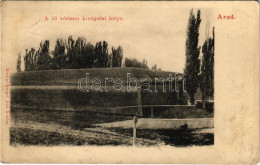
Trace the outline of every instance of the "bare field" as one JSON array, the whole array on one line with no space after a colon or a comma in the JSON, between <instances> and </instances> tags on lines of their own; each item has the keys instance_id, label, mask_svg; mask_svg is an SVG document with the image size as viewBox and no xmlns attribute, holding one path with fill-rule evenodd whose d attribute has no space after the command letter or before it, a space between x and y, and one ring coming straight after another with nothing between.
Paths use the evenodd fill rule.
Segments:
<instances>
[{"instance_id":1,"label":"bare field","mask_svg":"<svg viewBox=\"0 0 260 165\"><path fill-rule=\"evenodd\" d=\"M93 124L97 124L129 120L132 120L133 116L113 115L104 113L60 111L43 110L21 109L16 109L11 110L12 124L10 131L10 141L11 145L42 145L46 146L59 145L124 145L128 146L132 145L132 128L102 128ZM214 133L207 131L201 131L201 129L190 129L185 124L176 129L172 130L158 129L154 130L142 129L137 129L137 145L143 146L166 145L178 146L197 145L214 145Z\"/></svg>"}]
</instances>

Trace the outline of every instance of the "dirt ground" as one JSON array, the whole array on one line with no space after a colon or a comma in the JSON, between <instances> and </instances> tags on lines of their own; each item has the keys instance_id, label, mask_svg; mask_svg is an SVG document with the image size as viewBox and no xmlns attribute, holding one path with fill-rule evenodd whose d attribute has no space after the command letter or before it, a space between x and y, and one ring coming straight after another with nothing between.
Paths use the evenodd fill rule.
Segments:
<instances>
[{"instance_id":1,"label":"dirt ground","mask_svg":"<svg viewBox=\"0 0 260 165\"><path fill-rule=\"evenodd\" d=\"M95 125L96 124L113 122L131 120L132 116L114 115L108 114L80 112L81 113L58 111L30 110L25 109L11 109L12 124L10 130L10 145L41 145L45 146L62 145L98 145L102 146L107 145L121 145L132 146L133 128L105 128ZM155 146L162 145L181 146L204 145L214 145L214 134L212 130L199 130L186 128L185 125L178 129L172 130L166 130L158 129L154 130L144 129L137 129L137 146Z\"/></svg>"}]
</instances>

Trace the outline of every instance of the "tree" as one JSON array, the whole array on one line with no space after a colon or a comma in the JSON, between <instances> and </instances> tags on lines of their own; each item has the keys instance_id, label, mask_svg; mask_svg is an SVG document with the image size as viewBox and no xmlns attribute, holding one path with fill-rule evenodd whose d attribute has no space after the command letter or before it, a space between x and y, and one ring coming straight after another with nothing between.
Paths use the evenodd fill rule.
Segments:
<instances>
[{"instance_id":1,"label":"tree","mask_svg":"<svg viewBox=\"0 0 260 165\"><path fill-rule=\"evenodd\" d=\"M32 71L37 69L38 55L38 50L36 53L34 48L31 48L31 50L26 49L25 52L26 52L25 55L24 59L25 71Z\"/></svg>"},{"instance_id":2,"label":"tree","mask_svg":"<svg viewBox=\"0 0 260 165\"><path fill-rule=\"evenodd\" d=\"M140 62L136 59L135 58L133 59L125 58L125 67L132 67L141 68L148 69L149 67L147 66L147 62L144 58L142 62Z\"/></svg>"},{"instance_id":3,"label":"tree","mask_svg":"<svg viewBox=\"0 0 260 165\"><path fill-rule=\"evenodd\" d=\"M29 70L28 67L29 69L28 65L29 67L28 56L28 49L25 49L24 63L25 71L27 71Z\"/></svg>"},{"instance_id":4,"label":"tree","mask_svg":"<svg viewBox=\"0 0 260 165\"><path fill-rule=\"evenodd\" d=\"M96 42L95 50L95 54L97 58L96 63L96 67L99 68L104 68L109 66L109 61L108 46L107 42L105 41L101 42L101 41L97 43Z\"/></svg>"},{"instance_id":5,"label":"tree","mask_svg":"<svg viewBox=\"0 0 260 165\"><path fill-rule=\"evenodd\" d=\"M66 68L73 69L73 68L77 68L78 66L78 64L76 62L76 55L77 57L76 51L75 42L72 36L69 36L67 44L67 55L68 57L67 64Z\"/></svg>"},{"instance_id":6,"label":"tree","mask_svg":"<svg viewBox=\"0 0 260 165\"><path fill-rule=\"evenodd\" d=\"M95 67L95 62L97 58L95 54L95 48L92 44L88 42L89 43L85 44L82 55L80 62L81 60L80 67L83 68L91 68Z\"/></svg>"},{"instance_id":7,"label":"tree","mask_svg":"<svg viewBox=\"0 0 260 165\"><path fill-rule=\"evenodd\" d=\"M203 53L201 70L200 77L201 81L200 84L200 88L202 93L203 109L205 109L205 102L206 102L208 97L213 96L214 92L214 36L214 27L213 29L213 38L207 38L204 43L202 49L202 53Z\"/></svg>"},{"instance_id":8,"label":"tree","mask_svg":"<svg viewBox=\"0 0 260 165\"><path fill-rule=\"evenodd\" d=\"M120 46L116 49L112 47L112 67L121 67L122 63L123 55L123 50L121 46Z\"/></svg>"},{"instance_id":9,"label":"tree","mask_svg":"<svg viewBox=\"0 0 260 165\"><path fill-rule=\"evenodd\" d=\"M191 10L188 25L186 43L186 51L185 56L186 54L186 60L184 72L184 77L186 81L186 89L190 97L190 100L191 104L194 104L195 98L195 94L199 85L199 81L200 61L199 57L200 51L200 47L198 47L199 35L199 28L201 21L200 14L200 10L197 11L197 15L196 19L193 13L193 10Z\"/></svg>"},{"instance_id":10,"label":"tree","mask_svg":"<svg viewBox=\"0 0 260 165\"><path fill-rule=\"evenodd\" d=\"M155 66L152 66L151 70L157 70L157 64L153 65Z\"/></svg>"},{"instance_id":11,"label":"tree","mask_svg":"<svg viewBox=\"0 0 260 165\"><path fill-rule=\"evenodd\" d=\"M94 46L90 43L87 43L87 41L85 37L78 37L78 38L75 42L71 35L68 39L68 42L66 47L67 49L67 68L90 68L95 67L95 62L97 62L97 57ZM101 49L97 52L99 53L102 53L102 44L100 48Z\"/></svg>"},{"instance_id":12,"label":"tree","mask_svg":"<svg viewBox=\"0 0 260 165\"><path fill-rule=\"evenodd\" d=\"M85 53L84 50L86 45L86 41L85 37L78 37L78 38L75 43L74 48L75 46L74 50L75 48L74 60L74 64L75 68L83 68L84 66L83 67L83 62L85 54L83 53Z\"/></svg>"},{"instance_id":13,"label":"tree","mask_svg":"<svg viewBox=\"0 0 260 165\"><path fill-rule=\"evenodd\" d=\"M143 59L142 64L144 65L142 66L147 66L147 60Z\"/></svg>"},{"instance_id":14,"label":"tree","mask_svg":"<svg viewBox=\"0 0 260 165\"><path fill-rule=\"evenodd\" d=\"M61 39L57 39L55 47L53 53L52 51L53 57L53 69L60 69L66 66L66 63L67 55L65 51L66 49L66 44L64 40L60 38Z\"/></svg>"},{"instance_id":15,"label":"tree","mask_svg":"<svg viewBox=\"0 0 260 165\"><path fill-rule=\"evenodd\" d=\"M52 62L52 59L50 55L50 49L49 51L50 42L49 40L45 40L45 41L40 43L40 47L38 51L37 50L38 57L39 55L37 62L37 69L40 70L48 70L52 68L50 67Z\"/></svg>"},{"instance_id":16,"label":"tree","mask_svg":"<svg viewBox=\"0 0 260 165\"><path fill-rule=\"evenodd\" d=\"M17 72L21 72L21 51L18 55L17 64Z\"/></svg>"}]
</instances>

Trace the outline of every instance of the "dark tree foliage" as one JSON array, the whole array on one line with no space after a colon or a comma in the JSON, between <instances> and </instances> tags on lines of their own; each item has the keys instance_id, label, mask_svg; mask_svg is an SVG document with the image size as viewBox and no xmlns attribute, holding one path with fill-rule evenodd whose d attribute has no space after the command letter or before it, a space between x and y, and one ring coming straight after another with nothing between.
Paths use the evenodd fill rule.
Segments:
<instances>
[{"instance_id":1,"label":"dark tree foliage","mask_svg":"<svg viewBox=\"0 0 260 165\"><path fill-rule=\"evenodd\" d=\"M63 40L59 38L56 42L55 48L53 52L53 59L54 65L53 69L70 68L68 69L83 68L90 68L95 67L95 63L97 59L94 46L90 43L85 42L88 41L83 37L79 37L76 41L70 36L67 43Z\"/></svg>"},{"instance_id":2,"label":"dark tree foliage","mask_svg":"<svg viewBox=\"0 0 260 165\"><path fill-rule=\"evenodd\" d=\"M80 37L76 40L75 49L76 53L75 60L77 68L82 68L84 67L83 63L85 62L82 60L86 59L84 58L86 53L85 51L86 43L86 39L84 37Z\"/></svg>"},{"instance_id":3,"label":"dark tree foliage","mask_svg":"<svg viewBox=\"0 0 260 165\"><path fill-rule=\"evenodd\" d=\"M17 64L17 72L21 72L21 51L18 55Z\"/></svg>"},{"instance_id":4,"label":"dark tree foliage","mask_svg":"<svg viewBox=\"0 0 260 165\"><path fill-rule=\"evenodd\" d=\"M133 59L125 58L125 67L133 67L140 68L149 69L147 65L147 61L144 59L142 60L144 61L140 62L136 59L135 58Z\"/></svg>"},{"instance_id":5,"label":"dark tree foliage","mask_svg":"<svg viewBox=\"0 0 260 165\"><path fill-rule=\"evenodd\" d=\"M34 48L31 48L31 50L26 49L26 51L25 49L26 53L24 59L25 70L28 71L30 71L37 70L38 54L39 56L38 50L36 53Z\"/></svg>"},{"instance_id":6,"label":"dark tree foliage","mask_svg":"<svg viewBox=\"0 0 260 165\"><path fill-rule=\"evenodd\" d=\"M85 44L84 45L84 49L81 51L83 51L81 56L80 59L80 68L91 68L95 67L95 63L96 59L95 50L94 46L90 43L89 42Z\"/></svg>"},{"instance_id":7,"label":"dark tree foliage","mask_svg":"<svg viewBox=\"0 0 260 165\"><path fill-rule=\"evenodd\" d=\"M52 59L50 55L49 46L49 40L46 40L46 41L40 44L40 47L36 54L37 54L38 57L39 55L37 62L37 69L40 70L47 70L51 69L52 61Z\"/></svg>"},{"instance_id":8,"label":"dark tree foliage","mask_svg":"<svg viewBox=\"0 0 260 165\"><path fill-rule=\"evenodd\" d=\"M69 36L67 44L67 55L68 57L67 64L66 68L72 69L73 68L78 68L78 63L76 62L77 56L76 47L76 43L72 37L73 36Z\"/></svg>"},{"instance_id":9,"label":"dark tree foliage","mask_svg":"<svg viewBox=\"0 0 260 165\"><path fill-rule=\"evenodd\" d=\"M49 48L51 43L48 40L41 42L40 47L36 52L34 48L24 50L26 51L24 58L25 71L41 70L56 69L69 69L90 68L122 67L123 52L123 48L120 46L117 48L112 47L112 51L113 52L109 53L108 43L106 41L98 42L94 45L90 43L83 37L79 37L75 41L71 35L66 39L60 39L62 38L57 39L55 45L54 50L50 52ZM146 59L141 63L134 60L132 67L137 66L137 67L148 68ZM18 66L17 67L17 71L19 71ZM18 61L17 66L19 62L19 56Z\"/></svg>"},{"instance_id":10,"label":"dark tree foliage","mask_svg":"<svg viewBox=\"0 0 260 165\"><path fill-rule=\"evenodd\" d=\"M148 69L147 63L147 60L143 59L142 62L143 65L147 66Z\"/></svg>"},{"instance_id":11,"label":"dark tree foliage","mask_svg":"<svg viewBox=\"0 0 260 165\"><path fill-rule=\"evenodd\" d=\"M66 63L67 57L65 50L66 50L66 44L64 40L62 39L57 39L55 47L53 53L53 69L60 69L66 67Z\"/></svg>"},{"instance_id":12,"label":"dark tree foliage","mask_svg":"<svg viewBox=\"0 0 260 165\"><path fill-rule=\"evenodd\" d=\"M205 101L206 101L208 97L212 97L214 93L214 36L214 27L213 30L213 38L207 38L203 45L202 50L203 55L202 60L201 72L200 76L201 80L200 84L200 88L202 92L203 96L203 107L205 110Z\"/></svg>"},{"instance_id":13,"label":"dark tree foliage","mask_svg":"<svg viewBox=\"0 0 260 165\"><path fill-rule=\"evenodd\" d=\"M123 50L121 46L120 45L117 49L112 47L112 67L121 67L122 63L123 55Z\"/></svg>"},{"instance_id":14,"label":"dark tree foliage","mask_svg":"<svg viewBox=\"0 0 260 165\"><path fill-rule=\"evenodd\" d=\"M108 46L107 42L105 41L101 42L101 41L97 43L96 42L95 50L95 54L97 58L96 63L96 67L99 68L104 68L109 67L109 61Z\"/></svg>"},{"instance_id":15,"label":"dark tree foliage","mask_svg":"<svg viewBox=\"0 0 260 165\"><path fill-rule=\"evenodd\" d=\"M192 9L191 9L188 25L186 43L186 51L185 56L186 54L186 60L184 72L184 77L186 80L186 89L188 93L190 96L190 100L191 104L194 104L195 99L194 101L195 94L199 85L199 81L200 61L199 57L200 51L200 47L198 47L199 35L199 28L201 21L200 14L200 10L198 10L196 19Z\"/></svg>"},{"instance_id":16,"label":"dark tree foliage","mask_svg":"<svg viewBox=\"0 0 260 165\"><path fill-rule=\"evenodd\" d=\"M157 70L157 64L156 64L152 66L151 70Z\"/></svg>"}]
</instances>

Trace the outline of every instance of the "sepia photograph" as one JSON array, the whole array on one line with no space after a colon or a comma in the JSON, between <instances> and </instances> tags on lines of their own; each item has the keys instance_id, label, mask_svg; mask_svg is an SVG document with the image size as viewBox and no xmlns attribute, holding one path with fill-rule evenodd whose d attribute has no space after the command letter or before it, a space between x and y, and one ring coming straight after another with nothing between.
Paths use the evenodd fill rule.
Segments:
<instances>
[{"instance_id":1,"label":"sepia photograph","mask_svg":"<svg viewBox=\"0 0 260 165\"><path fill-rule=\"evenodd\" d=\"M90 33L88 30L81 32L79 36L71 35L65 27L56 31L63 31L64 36L57 34L51 35L47 33L29 37L23 36L26 40L20 47L27 46L17 52L16 72L11 77L11 110L10 145L45 145L49 146L56 145L135 145L140 146L169 145L174 147L196 145L214 145L214 27L210 18L209 10L195 9L169 11L170 17L167 21L172 22L182 21L182 25L171 29L166 21L163 27L156 22L140 18L144 22L142 27L124 27L115 31L109 31L104 35L98 33L103 22L111 20L111 16L59 17L60 16L44 17L44 23L54 21L89 21L95 33ZM116 17L115 22L121 26L126 18ZM181 19L175 19L175 12L183 14ZM159 44L160 38L168 37ZM100 25L93 24L93 22L101 22ZM89 36L96 41L89 40Z\"/></svg>"},{"instance_id":2,"label":"sepia photograph","mask_svg":"<svg viewBox=\"0 0 260 165\"><path fill-rule=\"evenodd\" d=\"M83 2L57 1L41 2L37 1L25 2L6 2L2 6L1 69L2 73L1 150L1 160L11 163L163 163L242 163L258 161L257 153L259 133L257 124L259 111L257 106L259 95L252 90L258 89L259 75L257 70L259 66L257 53L260 49L257 45L259 36L255 3L237 2L186 2L162 1L146 2L142 1L116 2L91 1ZM240 9L241 3L253 10Z\"/></svg>"}]
</instances>

